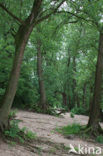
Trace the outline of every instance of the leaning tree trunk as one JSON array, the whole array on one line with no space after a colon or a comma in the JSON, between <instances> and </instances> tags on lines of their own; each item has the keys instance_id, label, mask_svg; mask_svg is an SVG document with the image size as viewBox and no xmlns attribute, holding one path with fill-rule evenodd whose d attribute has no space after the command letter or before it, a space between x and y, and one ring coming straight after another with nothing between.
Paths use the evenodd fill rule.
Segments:
<instances>
[{"instance_id":1,"label":"leaning tree trunk","mask_svg":"<svg viewBox=\"0 0 103 156\"><path fill-rule=\"evenodd\" d=\"M93 134L98 134L101 129L99 124L100 118L99 120L100 116L100 106L101 90L102 82L103 66L103 33L100 33L99 46L98 54L97 63L96 69L95 80L95 84L93 99L91 107L89 119L88 126L91 130L92 133L93 131Z\"/></svg>"},{"instance_id":2,"label":"leaning tree trunk","mask_svg":"<svg viewBox=\"0 0 103 156\"><path fill-rule=\"evenodd\" d=\"M37 42L37 71L39 84L40 98L40 107L44 110L42 111L46 111L47 107L46 93L45 88L43 76L42 61L41 46L41 42L39 39Z\"/></svg>"},{"instance_id":3,"label":"leaning tree trunk","mask_svg":"<svg viewBox=\"0 0 103 156\"><path fill-rule=\"evenodd\" d=\"M0 112L0 123L2 131L5 127L9 126L8 125L8 116L14 99L14 97L16 93L17 85L20 73L20 70L22 62L24 51L30 34L33 28L33 27L29 26L31 27L27 28L23 26L21 26L16 36L15 43L16 44L15 53L13 64L13 67L11 72L9 81L8 86L6 90L5 94L3 98L2 105Z\"/></svg>"},{"instance_id":4,"label":"leaning tree trunk","mask_svg":"<svg viewBox=\"0 0 103 156\"><path fill-rule=\"evenodd\" d=\"M6 91L4 97L2 101L0 112L0 130L4 131L3 130L8 127L8 116L14 99L16 92L18 81L20 73L20 70L24 53L25 48L28 41L30 35L34 27L35 22L39 12L42 1L43 0L34 0L33 6L30 14L26 20L20 26L17 33L16 32L15 39L15 54L13 63L13 67L11 72L10 77Z\"/></svg>"}]
</instances>

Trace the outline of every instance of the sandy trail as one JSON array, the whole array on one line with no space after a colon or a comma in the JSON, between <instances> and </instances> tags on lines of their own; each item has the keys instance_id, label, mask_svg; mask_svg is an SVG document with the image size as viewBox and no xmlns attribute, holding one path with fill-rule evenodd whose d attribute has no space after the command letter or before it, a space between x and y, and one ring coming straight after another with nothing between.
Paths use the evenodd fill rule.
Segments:
<instances>
[{"instance_id":1,"label":"sandy trail","mask_svg":"<svg viewBox=\"0 0 103 156\"><path fill-rule=\"evenodd\" d=\"M88 142L84 140L78 138L74 138L68 139L61 135L53 131L57 127L65 126L72 123L79 123L83 125L87 124L88 120L88 117L80 115L75 115L75 117L73 118L71 118L69 113L64 114L63 117L56 117L48 115L40 114L31 112L23 111L19 111L17 114L17 119L20 119L21 121L19 124L21 129L23 127L28 127L28 129L36 133L39 138L41 138L41 142L37 143L36 144L35 142L36 146L40 147L42 150L35 153L35 151L32 151L26 148L19 145L13 146L13 147L1 141L0 142L0 156L40 156L38 155L45 156L73 156L73 154L68 153L67 149L65 152L62 150L66 145L68 148L70 143L76 147L80 144L83 146L85 146L86 145L90 147L93 146L98 146L102 148L103 150L103 145L96 143ZM58 149L54 147L58 147L56 146L61 147ZM42 152L43 149L44 152ZM103 156L103 154L101 155Z\"/></svg>"}]
</instances>

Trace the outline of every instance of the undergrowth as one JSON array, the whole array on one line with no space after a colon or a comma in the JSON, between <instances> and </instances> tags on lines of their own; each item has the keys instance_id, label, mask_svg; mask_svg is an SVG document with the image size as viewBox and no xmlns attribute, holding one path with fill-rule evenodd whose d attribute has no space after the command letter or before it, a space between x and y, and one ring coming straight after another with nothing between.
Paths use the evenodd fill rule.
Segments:
<instances>
[{"instance_id":1,"label":"undergrowth","mask_svg":"<svg viewBox=\"0 0 103 156\"><path fill-rule=\"evenodd\" d=\"M8 115L9 120L11 120L15 118L16 117L17 109L13 109L15 110L10 111L9 116Z\"/></svg>"},{"instance_id":2,"label":"undergrowth","mask_svg":"<svg viewBox=\"0 0 103 156\"><path fill-rule=\"evenodd\" d=\"M9 117L10 125L8 129L4 130L3 135L4 138L8 140L11 140L11 143L19 142L20 143L24 143L26 141L30 141L36 138L36 134L29 130L25 127L24 126L21 130L19 127L19 124L20 120L14 119L16 116L16 114L17 110L14 110L10 112Z\"/></svg>"},{"instance_id":3,"label":"undergrowth","mask_svg":"<svg viewBox=\"0 0 103 156\"><path fill-rule=\"evenodd\" d=\"M21 121L16 120L12 120L10 124L10 128L9 129L4 131L4 136L8 139L12 139L10 140L15 141L23 143L28 140L30 141L31 140L36 138L36 134L29 130L25 127L24 126L21 130L18 125L18 123Z\"/></svg>"},{"instance_id":4,"label":"undergrowth","mask_svg":"<svg viewBox=\"0 0 103 156\"><path fill-rule=\"evenodd\" d=\"M79 134L81 129L81 126L78 124L71 124L73 125L69 125L61 128L56 128L56 131L63 134L63 135L67 136L73 134Z\"/></svg>"},{"instance_id":5,"label":"undergrowth","mask_svg":"<svg viewBox=\"0 0 103 156\"><path fill-rule=\"evenodd\" d=\"M75 124L64 126L66 127L56 128L56 131L62 134L67 137L73 135L77 136L83 139L87 139L88 140L89 139L90 141L90 137L93 141L94 140L99 143L103 144L103 136L101 135L94 138L89 134L87 133L85 129L86 129L86 126L82 126L78 124L77 124L73 123Z\"/></svg>"}]
</instances>

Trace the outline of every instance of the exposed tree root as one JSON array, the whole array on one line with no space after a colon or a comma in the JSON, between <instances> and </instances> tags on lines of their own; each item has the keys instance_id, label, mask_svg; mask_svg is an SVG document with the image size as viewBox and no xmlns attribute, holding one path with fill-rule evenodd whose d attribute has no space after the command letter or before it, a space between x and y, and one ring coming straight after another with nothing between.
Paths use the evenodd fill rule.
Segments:
<instances>
[{"instance_id":1,"label":"exposed tree root","mask_svg":"<svg viewBox=\"0 0 103 156\"><path fill-rule=\"evenodd\" d=\"M9 121L7 120L1 120L0 118L0 132L2 132L6 129L9 129Z\"/></svg>"},{"instance_id":2,"label":"exposed tree root","mask_svg":"<svg viewBox=\"0 0 103 156\"><path fill-rule=\"evenodd\" d=\"M100 125L94 125L92 126L88 126L81 130L84 134L87 134L91 136L92 137L96 137L100 135L103 135L103 130Z\"/></svg>"}]
</instances>

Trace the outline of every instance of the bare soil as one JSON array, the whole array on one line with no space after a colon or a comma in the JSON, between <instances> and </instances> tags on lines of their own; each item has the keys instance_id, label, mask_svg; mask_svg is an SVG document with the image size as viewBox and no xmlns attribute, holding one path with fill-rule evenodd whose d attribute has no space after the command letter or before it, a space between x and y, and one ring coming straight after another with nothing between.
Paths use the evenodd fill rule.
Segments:
<instances>
[{"instance_id":1,"label":"bare soil","mask_svg":"<svg viewBox=\"0 0 103 156\"><path fill-rule=\"evenodd\" d=\"M61 114L63 115L60 117L56 117L48 115L40 114L31 112L23 111L18 111L17 116L16 118L22 121L19 124L20 128L26 127L37 134L37 139L30 145L20 146L22 145L17 144L14 146L11 145L6 143L1 140L0 141L0 156L74 156L74 154L70 154L68 151L68 148L65 147L67 147L71 144L76 147L80 144L83 146L88 145L86 146L93 147L101 147L103 150L103 145L98 143L96 143L90 140L86 140L78 138L79 137L72 136L69 138L67 138L56 132L53 130L57 127L60 127L65 126L69 124L75 123L79 123L82 125L83 125L87 124L88 120L88 118L87 116L79 115L75 115L74 119L70 117L70 113ZM101 124L102 125L103 127L103 124ZM103 156L103 154L101 155L102 156Z\"/></svg>"}]
</instances>

